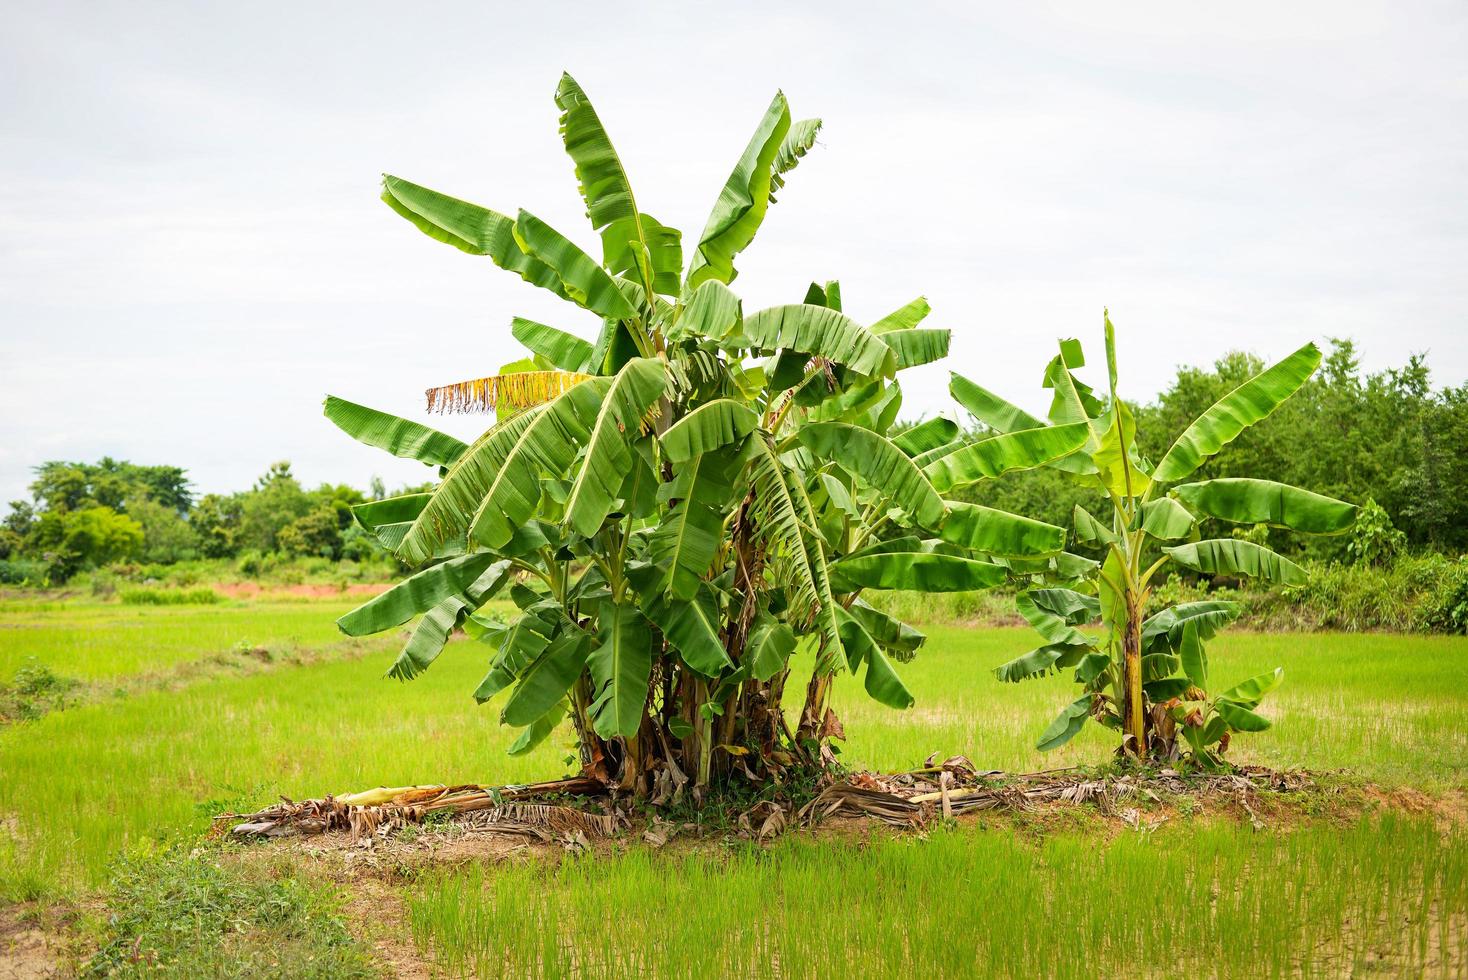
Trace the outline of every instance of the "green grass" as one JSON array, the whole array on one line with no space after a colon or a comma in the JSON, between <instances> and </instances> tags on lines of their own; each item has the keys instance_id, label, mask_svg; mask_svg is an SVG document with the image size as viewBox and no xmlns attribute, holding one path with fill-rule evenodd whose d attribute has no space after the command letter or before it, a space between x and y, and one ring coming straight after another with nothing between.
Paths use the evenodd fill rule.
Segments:
<instances>
[{"instance_id":1,"label":"green grass","mask_svg":"<svg viewBox=\"0 0 1468 980\"><path fill-rule=\"evenodd\" d=\"M639 977L774 976L928 976L1092 977L1102 975L1182 976L1383 975L1461 974L1468 959L1468 934L1445 924L1468 909L1468 836L1458 829L1446 843L1430 821L1387 818L1344 829L1322 825L1270 836L1235 825L1184 828L1143 837L1131 832L1106 845L1081 835L1061 834L1037 844L969 825L917 839L874 837L861 845L790 837L771 847L676 856L637 851L612 860L568 859L550 871L534 863L436 873L413 890L408 904L413 937L449 975Z\"/></svg>"},{"instance_id":2,"label":"green grass","mask_svg":"<svg viewBox=\"0 0 1468 980\"><path fill-rule=\"evenodd\" d=\"M358 603L348 600L324 602L236 602L213 605L126 606L110 603L26 603L0 604L0 679L7 679L31 657L63 677L85 680L104 680L160 672L241 645L281 647L322 645L342 639L333 620Z\"/></svg>"},{"instance_id":3,"label":"green grass","mask_svg":"<svg viewBox=\"0 0 1468 980\"><path fill-rule=\"evenodd\" d=\"M281 793L297 798L388 785L434 782L516 782L558 776L571 749L569 728L520 759L504 755L517 732L497 725L499 703L476 706L469 695L486 670L487 651L468 640L455 641L429 672L407 684L384 679L394 643L389 637L369 659L287 666L245 677L221 676L184 687L72 708L0 732L0 811L17 821L12 847L0 840L0 867L31 890L94 884L104 879L108 862L130 843L201 832L214 810L267 803ZM1238 741L1238 756L1279 766L1346 767L1375 780L1435 785L1468 786L1468 693L1459 682L1468 653L1468 639L1337 635L1281 636L1236 634L1212 645L1213 670L1224 678L1250 676L1278 663L1286 668L1287 684L1263 709L1278 722L1273 730ZM1022 771L1109 759L1113 745L1108 732L1095 725L1060 752L1043 755L1032 748L1037 735L1072 694L1064 676L1002 686L987 671L1029 643L1025 630L932 629L929 645L902 671L918 705L901 714L872 703L850 677L840 680L834 701L850 735L843 759L850 765L888 770L916 766L928 753L967 754L979 767ZM197 635L212 628L217 641L273 643L282 630L295 642L334 636L335 603L300 607L226 607L129 610L83 607L71 614L89 624L36 631L81 636L97 633L90 623L145 613L139 635L164 634L170 617L190 639L160 651L160 661L203 648ZM99 660L75 656L69 662L101 667Z\"/></svg>"}]
</instances>

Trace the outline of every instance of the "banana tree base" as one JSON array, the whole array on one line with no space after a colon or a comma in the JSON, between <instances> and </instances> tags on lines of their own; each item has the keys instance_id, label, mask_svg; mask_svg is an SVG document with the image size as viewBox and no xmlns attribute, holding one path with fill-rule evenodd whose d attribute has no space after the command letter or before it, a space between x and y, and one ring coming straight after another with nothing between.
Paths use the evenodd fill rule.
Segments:
<instances>
[{"instance_id":1,"label":"banana tree base","mask_svg":"<svg viewBox=\"0 0 1468 980\"><path fill-rule=\"evenodd\" d=\"M858 773L829 781L805 804L765 800L734 817L745 836L764 840L795 827L811 827L830 817L871 818L895 827L921 829L934 821L982 810L1034 811L1043 807L1092 804L1104 814L1134 825L1141 819L1137 805L1174 796L1228 798L1258 822L1252 803L1259 791L1304 791L1316 786L1311 773L1247 766L1220 773L1184 774L1173 769L1096 774L1076 768L1019 774L977 770L965 757L957 756L910 772L888 774ZM617 837L634 822L613 804L596 813L579 806L536 802L554 798L607 796L608 784L594 777L580 776L526 785L493 787L474 784L385 788L321 799L283 802L250 814L221 814L215 818L215 832L247 839L346 832L354 839L390 836L406 826L445 819L474 830L553 840ZM675 831L673 825L655 818L643 838L658 847Z\"/></svg>"}]
</instances>

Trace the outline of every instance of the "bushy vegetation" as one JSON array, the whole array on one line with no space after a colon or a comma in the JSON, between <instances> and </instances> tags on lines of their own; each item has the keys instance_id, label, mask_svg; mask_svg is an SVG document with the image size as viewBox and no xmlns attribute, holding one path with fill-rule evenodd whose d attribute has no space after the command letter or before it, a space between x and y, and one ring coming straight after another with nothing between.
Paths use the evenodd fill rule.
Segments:
<instances>
[{"instance_id":1,"label":"bushy vegetation","mask_svg":"<svg viewBox=\"0 0 1468 980\"><path fill-rule=\"evenodd\" d=\"M118 591L118 599L125 605L208 605L224 601L224 597L211 588L177 589L135 588Z\"/></svg>"},{"instance_id":2,"label":"bushy vegetation","mask_svg":"<svg viewBox=\"0 0 1468 980\"><path fill-rule=\"evenodd\" d=\"M238 560L250 578L269 566L300 558L319 558L329 562L377 563L385 572L393 563L384 549L352 519L352 506L387 494L377 481L369 493L341 484L326 484L309 491L302 487L285 462L273 464L251 489L227 495L209 494L195 500L182 467L144 466L105 458L95 464L53 461L37 466L29 501L12 501L0 532L0 584L59 584L82 572L119 564L124 577L140 568L159 570L148 578L162 579L173 566L204 560Z\"/></svg>"}]
</instances>

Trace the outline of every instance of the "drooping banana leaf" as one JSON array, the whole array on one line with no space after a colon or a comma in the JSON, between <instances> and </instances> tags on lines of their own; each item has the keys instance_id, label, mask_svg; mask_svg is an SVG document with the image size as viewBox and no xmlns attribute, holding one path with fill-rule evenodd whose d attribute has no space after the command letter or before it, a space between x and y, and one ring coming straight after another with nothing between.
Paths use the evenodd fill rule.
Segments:
<instances>
[{"instance_id":1,"label":"drooping banana leaf","mask_svg":"<svg viewBox=\"0 0 1468 980\"><path fill-rule=\"evenodd\" d=\"M1160 540L1180 540L1192 533L1196 520L1195 516L1171 497L1162 497L1145 503L1141 506L1143 531Z\"/></svg>"},{"instance_id":2,"label":"drooping banana leaf","mask_svg":"<svg viewBox=\"0 0 1468 980\"><path fill-rule=\"evenodd\" d=\"M509 565L505 562L491 565L480 574L479 578L458 593L449 595L425 612L388 672L388 676L401 680L409 680L426 670L441 652L453 630L459 627L473 611L495 594L507 582Z\"/></svg>"},{"instance_id":3,"label":"drooping banana leaf","mask_svg":"<svg viewBox=\"0 0 1468 980\"><path fill-rule=\"evenodd\" d=\"M729 481L728 460L718 453L702 453L680 463L670 490L670 498L679 501L666 512L648 540L647 552L649 560L658 565L661 571L660 577L650 586L649 591L666 592L676 599L689 600L698 592L703 576L708 572L722 540L724 517L732 490Z\"/></svg>"},{"instance_id":4,"label":"drooping banana leaf","mask_svg":"<svg viewBox=\"0 0 1468 980\"><path fill-rule=\"evenodd\" d=\"M702 584L691 600L674 599L656 592L643 594L642 612L660 630L690 668L707 677L717 677L723 670L735 667L718 635L722 623L714 595L706 584Z\"/></svg>"},{"instance_id":5,"label":"drooping banana leaf","mask_svg":"<svg viewBox=\"0 0 1468 980\"><path fill-rule=\"evenodd\" d=\"M783 93L777 93L719 195L689 265L687 285L694 288L710 278L729 284L737 275L732 259L751 242L761 223L769 205L775 163L790 126L790 113Z\"/></svg>"},{"instance_id":6,"label":"drooping banana leaf","mask_svg":"<svg viewBox=\"0 0 1468 980\"><path fill-rule=\"evenodd\" d=\"M945 520L944 502L909 457L885 438L869 430L841 422L817 422L804 424L798 431L798 440L820 459L833 461L849 472L859 477L891 506L900 509L919 525L935 528Z\"/></svg>"},{"instance_id":7,"label":"drooping banana leaf","mask_svg":"<svg viewBox=\"0 0 1468 980\"><path fill-rule=\"evenodd\" d=\"M769 198L770 203L776 203L775 195L785 183L785 175L792 171L814 145L822 124L821 119L806 119L794 122L790 127L781 144L772 167L772 171Z\"/></svg>"},{"instance_id":8,"label":"drooping banana leaf","mask_svg":"<svg viewBox=\"0 0 1468 980\"><path fill-rule=\"evenodd\" d=\"M1090 433L1088 423L1081 422L1019 431L983 440L936 459L926 465L923 471L938 492L946 493L1016 470L1033 468L1076 451L1086 443Z\"/></svg>"},{"instance_id":9,"label":"drooping banana leaf","mask_svg":"<svg viewBox=\"0 0 1468 980\"><path fill-rule=\"evenodd\" d=\"M740 331L725 338L723 342L728 346L752 348L764 354L772 354L784 348L824 358L865 377L891 377L897 369L897 357L882 339L839 311L803 303L771 307L745 317Z\"/></svg>"},{"instance_id":10,"label":"drooping banana leaf","mask_svg":"<svg viewBox=\"0 0 1468 980\"><path fill-rule=\"evenodd\" d=\"M920 296L897 310L885 316L873 324L869 329L876 334L883 334L894 331L907 330L917 326L930 312L931 308L926 298Z\"/></svg>"},{"instance_id":11,"label":"drooping banana leaf","mask_svg":"<svg viewBox=\"0 0 1468 980\"><path fill-rule=\"evenodd\" d=\"M639 255L645 255L651 274L648 288L666 295L678 294L682 262L681 235L639 211L625 170L597 113L583 90L569 74L563 74L556 93L556 103L561 110L560 129L564 145L574 162L580 190L593 226L602 236L605 265L619 275L640 274Z\"/></svg>"},{"instance_id":12,"label":"drooping banana leaf","mask_svg":"<svg viewBox=\"0 0 1468 980\"><path fill-rule=\"evenodd\" d=\"M575 460L578 450L590 438L591 430L612 379L597 378L570 389L538 412L509 450L478 508L469 529L470 537L491 548L501 547L510 540L516 530L533 516L543 494L542 477L563 475Z\"/></svg>"},{"instance_id":13,"label":"drooping banana leaf","mask_svg":"<svg viewBox=\"0 0 1468 980\"><path fill-rule=\"evenodd\" d=\"M1267 524L1307 533L1332 534L1349 529L1354 522L1357 510L1355 505L1288 485L1265 480L1225 478L1181 485L1173 488L1172 492L1196 511L1207 516L1236 523Z\"/></svg>"},{"instance_id":14,"label":"drooping banana leaf","mask_svg":"<svg viewBox=\"0 0 1468 980\"><path fill-rule=\"evenodd\" d=\"M590 651L590 636L580 629L570 628L560 634L546 649L519 677L517 685L506 702L501 717L502 723L518 727L532 724L561 702L584 668Z\"/></svg>"},{"instance_id":15,"label":"drooping banana leaf","mask_svg":"<svg viewBox=\"0 0 1468 980\"><path fill-rule=\"evenodd\" d=\"M600 265L577 246L543 221L521 208L514 225L515 239L523 250L554 270L561 280L565 294L573 301L604 318L616 320L630 319L637 313L611 277Z\"/></svg>"},{"instance_id":16,"label":"drooping banana leaf","mask_svg":"<svg viewBox=\"0 0 1468 980\"><path fill-rule=\"evenodd\" d=\"M1032 415L959 374L951 372L949 390L954 399L980 422L1000 434L1046 427L1047 422Z\"/></svg>"},{"instance_id":17,"label":"drooping banana leaf","mask_svg":"<svg viewBox=\"0 0 1468 980\"><path fill-rule=\"evenodd\" d=\"M502 214L434 191L390 175L384 175L382 199L396 212L431 237L474 255L487 255L501 268L517 273L526 281L549 290L564 299L570 298L557 271L523 250L514 236L514 220Z\"/></svg>"},{"instance_id":18,"label":"drooping banana leaf","mask_svg":"<svg viewBox=\"0 0 1468 980\"><path fill-rule=\"evenodd\" d=\"M507 750L507 754L513 757L527 754L544 741L567 716L567 707L562 701L524 729L521 734Z\"/></svg>"},{"instance_id":19,"label":"drooping banana leaf","mask_svg":"<svg viewBox=\"0 0 1468 980\"><path fill-rule=\"evenodd\" d=\"M723 283L715 279L710 279L701 284L694 292L673 327L666 331L669 340L674 341L690 338L705 338L718 341L737 331L742 321L742 303L738 296Z\"/></svg>"},{"instance_id":20,"label":"drooping banana leaf","mask_svg":"<svg viewBox=\"0 0 1468 980\"><path fill-rule=\"evenodd\" d=\"M1092 648L1083 644L1053 643L1036 648L993 669L993 673L998 680L1009 683L1016 683L1026 680L1046 676L1056 671L1077 665Z\"/></svg>"},{"instance_id":21,"label":"drooping banana leaf","mask_svg":"<svg viewBox=\"0 0 1468 980\"><path fill-rule=\"evenodd\" d=\"M667 389L667 376L662 359L639 358L628 362L608 386L588 442L584 461L573 482L565 507L565 519L577 533L588 537L594 535L613 508L614 499L618 497L626 476L633 468L631 441L637 437L646 416Z\"/></svg>"},{"instance_id":22,"label":"drooping banana leaf","mask_svg":"<svg viewBox=\"0 0 1468 980\"><path fill-rule=\"evenodd\" d=\"M1250 426L1266 418L1306 382L1320 364L1321 352L1312 342L1307 344L1224 396L1194 421L1177 439L1156 467L1153 478L1164 483L1182 480Z\"/></svg>"},{"instance_id":23,"label":"drooping banana leaf","mask_svg":"<svg viewBox=\"0 0 1468 980\"><path fill-rule=\"evenodd\" d=\"M994 587L1005 580L1005 569L998 565L957 556L924 552L885 552L846 557L831 566L831 575L839 590L845 592L861 588L910 590L924 592L974 591Z\"/></svg>"},{"instance_id":24,"label":"drooping banana leaf","mask_svg":"<svg viewBox=\"0 0 1468 980\"><path fill-rule=\"evenodd\" d=\"M497 561L497 556L487 553L475 553L446 561L419 572L400 582L339 618L337 624L340 631L349 636L363 636L393 628L439 604L451 596L465 594L493 564L498 566L499 579L494 581L496 591L509 577L509 561Z\"/></svg>"},{"instance_id":25,"label":"drooping banana leaf","mask_svg":"<svg viewBox=\"0 0 1468 980\"><path fill-rule=\"evenodd\" d=\"M471 517L484 499L510 452L526 429L544 408L534 408L499 423L484 434L449 468L441 484L434 490L432 498L415 520L398 549L398 556L410 563L420 563L429 559L447 542L467 532Z\"/></svg>"},{"instance_id":26,"label":"drooping banana leaf","mask_svg":"<svg viewBox=\"0 0 1468 980\"><path fill-rule=\"evenodd\" d=\"M1104 545L1116 542L1118 538L1111 528L1099 520L1078 504L1073 507L1073 521L1077 538L1080 542L1090 545Z\"/></svg>"},{"instance_id":27,"label":"drooping banana leaf","mask_svg":"<svg viewBox=\"0 0 1468 980\"><path fill-rule=\"evenodd\" d=\"M477 703L483 704L505 689L509 688L522 673L544 653L561 625L547 610L536 608L528 610L507 628L487 631L480 641L496 646L498 651L489 670L472 695Z\"/></svg>"},{"instance_id":28,"label":"drooping banana leaf","mask_svg":"<svg viewBox=\"0 0 1468 980\"><path fill-rule=\"evenodd\" d=\"M665 431L659 441L664 454L673 462L681 462L742 440L759 425L759 416L746 406L732 399L719 399L703 405L689 413Z\"/></svg>"},{"instance_id":29,"label":"drooping banana leaf","mask_svg":"<svg viewBox=\"0 0 1468 980\"><path fill-rule=\"evenodd\" d=\"M534 353L542 357L561 370L579 373L591 373L592 366L593 345L581 338L556 328L516 316L512 321L512 335Z\"/></svg>"},{"instance_id":30,"label":"drooping banana leaf","mask_svg":"<svg viewBox=\"0 0 1468 980\"><path fill-rule=\"evenodd\" d=\"M1185 623L1183 627L1182 641L1179 647L1180 664L1188 680L1199 688L1206 691L1208 686L1208 661L1203 641L1200 635L1199 625L1196 619Z\"/></svg>"},{"instance_id":31,"label":"drooping banana leaf","mask_svg":"<svg viewBox=\"0 0 1468 980\"><path fill-rule=\"evenodd\" d=\"M858 597L847 610L879 645L893 652L899 660L910 660L914 653L926 642L926 635L903 622L875 608Z\"/></svg>"},{"instance_id":32,"label":"drooping banana leaf","mask_svg":"<svg viewBox=\"0 0 1468 980\"><path fill-rule=\"evenodd\" d=\"M1016 608L1026 620L1048 643L1093 646L1095 641L1074 627L1100 618L1101 608L1099 599L1067 589L1052 588L1048 589L1033 589L1019 594L1016 598Z\"/></svg>"},{"instance_id":33,"label":"drooping banana leaf","mask_svg":"<svg viewBox=\"0 0 1468 980\"><path fill-rule=\"evenodd\" d=\"M1279 687L1283 679L1283 668L1275 669L1253 677L1225 691L1218 696L1219 701L1228 701L1249 708L1256 707L1265 695Z\"/></svg>"},{"instance_id":34,"label":"drooping banana leaf","mask_svg":"<svg viewBox=\"0 0 1468 980\"><path fill-rule=\"evenodd\" d=\"M1220 717L1227 723L1230 729L1243 732L1258 732L1267 730L1272 726L1269 721L1248 708L1236 703L1220 699L1214 707Z\"/></svg>"},{"instance_id":35,"label":"drooping banana leaf","mask_svg":"<svg viewBox=\"0 0 1468 980\"><path fill-rule=\"evenodd\" d=\"M331 421L350 436L367 445L382 449L397 457L417 460L431 466L449 466L469 448L462 441L432 428L333 396L327 396L322 413Z\"/></svg>"},{"instance_id":36,"label":"drooping banana leaf","mask_svg":"<svg viewBox=\"0 0 1468 980\"><path fill-rule=\"evenodd\" d=\"M604 738L635 735L641 723L648 694L652 659L652 634L647 622L636 607L604 600L600 607L596 645L589 657L593 699L589 711L597 734Z\"/></svg>"},{"instance_id":37,"label":"drooping banana leaf","mask_svg":"<svg viewBox=\"0 0 1468 980\"><path fill-rule=\"evenodd\" d=\"M880 337L895 353L897 361L897 370L903 370L940 360L948 355L952 331L945 329L909 329L885 333Z\"/></svg>"},{"instance_id":38,"label":"drooping banana leaf","mask_svg":"<svg viewBox=\"0 0 1468 980\"><path fill-rule=\"evenodd\" d=\"M841 648L836 613L837 604L832 590L825 552L816 530L817 522L800 474L789 472L767 437L759 436L751 440L750 474L755 491L753 513L756 528L767 542L776 580L785 591L792 619L802 624L814 624L821 636L825 648L816 670L828 673L838 667Z\"/></svg>"},{"instance_id":39,"label":"drooping banana leaf","mask_svg":"<svg viewBox=\"0 0 1468 980\"><path fill-rule=\"evenodd\" d=\"M787 666L796 646L796 637L789 625L766 614L757 620L750 631L744 657L751 666L751 675L761 681L769 681Z\"/></svg>"},{"instance_id":40,"label":"drooping banana leaf","mask_svg":"<svg viewBox=\"0 0 1468 980\"><path fill-rule=\"evenodd\" d=\"M1180 648L1184 630L1189 623L1195 623L1201 641L1211 640L1221 629L1237 618L1241 610L1237 603L1217 600L1206 600L1179 604L1168 607L1147 618L1142 625L1142 653L1177 652Z\"/></svg>"},{"instance_id":41,"label":"drooping banana leaf","mask_svg":"<svg viewBox=\"0 0 1468 980\"><path fill-rule=\"evenodd\" d=\"M947 503L948 514L937 530L941 538L980 553L1005 557L1017 557L1047 555L1062 551L1065 543L1065 528L980 505L954 501Z\"/></svg>"},{"instance_id":42,"label":"drooping banana leaf","mask_svg":"<svg viewBox=\"0 0 1468 980\"><path fill-rule=\"evenodd\" d=\"M1242 575L1260 578L1282 585L1304 585L1308 575L1300 566L1264 547L1239 539L1207 539L1177 546L1162 548L1164 552L1186 567L1209 574Z\"/></svg>"},{"instance_id":43,"label":"drooping banana leaf","mask_svg":"<svg viewBox=\"0 0 1468 980\"><path fill-rule=\"evenodd\" d=\"M1090 455L1103 485L1109 493L1121 498L1139 498L1146 494L1152 479L1141 469L1133 455L1136 445L1135 422L1131 409L1123 401L1115 401L1096 423L1101 432L1098 444Z\"/></svg>"},{"instance_id":44,"label":"drooping banana leaf","mask_svg":"<svg viewBox=\"0 0 1468 980\"><path fill-rule=\"evenodd\" d=\"M939 416L924 421L892 437L892 443L910 457L916 457L923 453L949 444L960 433L957 424L950 419Z\"/></svg>"},{"instance_id":45,"label":"drooping banana leaf","mask_svg":"<svg viewBox=\"0 0 1468 980\"><path fill-rule=\"evenodd\" d=\"M1050 751L1063 745L1079 733L1090 713L1092 705L1092 695L1087 694L1068 705L1042 734L1036 746L1040 751Z\"/></svg>"}]
</instances>

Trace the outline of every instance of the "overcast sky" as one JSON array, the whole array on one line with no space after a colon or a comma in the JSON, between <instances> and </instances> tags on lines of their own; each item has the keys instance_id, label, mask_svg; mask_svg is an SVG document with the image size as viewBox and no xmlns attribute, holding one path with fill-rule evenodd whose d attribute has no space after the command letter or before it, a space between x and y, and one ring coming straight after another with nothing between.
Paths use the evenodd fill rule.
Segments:
<instances>
[{"instance_id":1,"label":"overcast sky","mask_svg":"<svg viewBox=\"0 0 1468 980\"><path fill-rule=\"evenodd\" d=\"M848 314L868 322L922 293L934 306L930 325L953 328L952 358L905 383L907 415L947 411L946 370L963 372L1034 410L1044 407L1038 377L1059 336L1080 336L1098 356L1102 306L1118 325L1124 396L1148 400L1181 364L1205 364L1233 348L1279 357L1307 340L1354 336L1370 369L1426 351L1440 385L1468 378L1468 3L1011 4L861 3L706 4L34 3L4 0L0 93L0 502L20 496L40 460L114 457L187 466L200 492L245 488L274 460L289 459L304 481L422 481L425 469L356 445L319 416L327 392L423 420L423 388L490 373L518 355L508 324L519 313L594 337L594 317L492 266L425 238L376 199L383 170L509 213L523 206L595 250L557 130L553 91L564 68L590 93L629 170L642 208L692 239L775 89L784 89L796 117L822 116L826 128L737 266L747 309L800 299L809 280L841 279ZM468 438L488 420L461 415L441 426Z\"/></svg>"}]
</instances>

